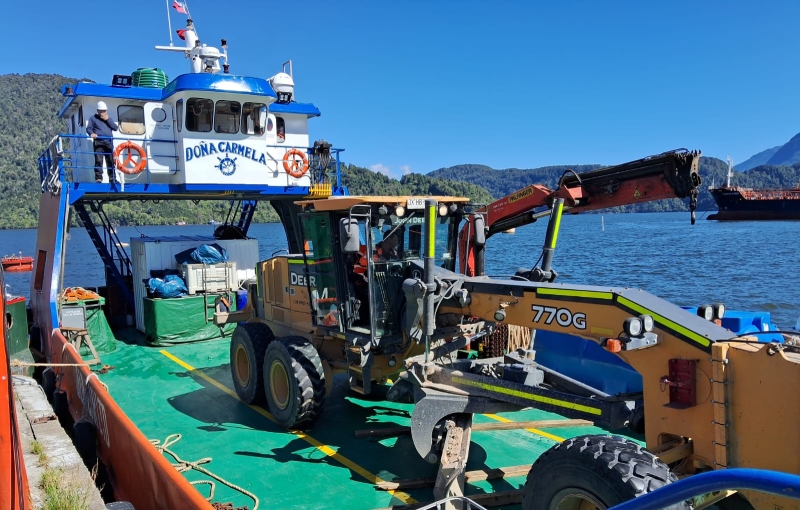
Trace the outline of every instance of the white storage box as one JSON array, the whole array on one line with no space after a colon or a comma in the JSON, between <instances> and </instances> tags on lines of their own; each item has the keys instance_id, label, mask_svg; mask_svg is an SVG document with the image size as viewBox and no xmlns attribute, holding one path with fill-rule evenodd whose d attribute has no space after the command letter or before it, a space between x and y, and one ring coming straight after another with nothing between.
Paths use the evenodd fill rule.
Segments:
<instances>
[{"instance_id":1,"label":"white storage box","mask_svg":"<svg viewBox=\"0 0 800 510\"><path fill-rule=\"evenodd\" d=\"M235 261L226 263L212 264L208 265L204 264L181 264L181 275L191 296L199 292L214 292L234 290L238 289L238 281Z\"/></svg>"},{"instance_id":2,"label":"white storage box","mask_svg":"<svg viewBox=\"0 0 800 510\"><path fill-rule=\"evenodd\" d=\"M144 319L144 299L147 295L146 280L150 278L152 270L181 269L174 258L175 255L190 248L195 248L202 244L208 244L217 243L228 251L229 261L236 263L237 268L248 269L254 269L259 259L258 248L258 243L257 239L235 240L217 240L210 236L181 236L157 237L130 237L130 252L133 265L133 270L136 324L139 331L145 332ZM176 232L183 227L175 227Z\"/></svg>"}]
</instances>

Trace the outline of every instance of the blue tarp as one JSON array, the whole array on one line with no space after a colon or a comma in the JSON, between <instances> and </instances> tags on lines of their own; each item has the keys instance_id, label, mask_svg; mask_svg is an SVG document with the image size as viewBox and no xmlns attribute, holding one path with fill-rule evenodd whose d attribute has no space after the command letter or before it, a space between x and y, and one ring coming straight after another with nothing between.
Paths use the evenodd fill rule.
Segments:
<instances>
[{"instance_id":1,"label":"blue tarp","mask_svg":"<svg viewBox=\"0 0 800 510\"><path fill-rule=\"evenodd\" d=\"M156 278L152 278L148 280L148 287L150 291L155 297L162 298L173 298L185 295L188 291L181 277L176 275L166 275L164 279Z\"/></svg>"}]
</instances>

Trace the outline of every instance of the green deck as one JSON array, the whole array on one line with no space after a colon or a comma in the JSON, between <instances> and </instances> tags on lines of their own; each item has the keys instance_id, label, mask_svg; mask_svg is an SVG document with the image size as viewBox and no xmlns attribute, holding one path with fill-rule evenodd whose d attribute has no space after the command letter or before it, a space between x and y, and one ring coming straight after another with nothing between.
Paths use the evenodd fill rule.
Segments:
<instances>
[{"instance_id":1,"label":"green deck","mask_svg":"<svg viewBox=\"0 0 800 510\"><path fill-rule=\"evenodd\" d=\"M290 432L275 424L266 410L246 405L238 400L232 386L229 364L229 339L222 339L162 348L146 346L142 335L132 329L117 333L119 340L116 351L102 356L102 363L116 367L100 377L117 402L147 438L163 440L172 434L181 434L183 438L170 448L184 460L193 461L209 456L212 461L202 467L258 495L261 508L377 508L408 502L432 500L432 489L423 489L393 494L374 489L376 479L388 480L436 476L436 466L428 464L417 455L409 436L379 440L354 438L354 430L381 426L410 425L411 405L399 404L349 393L346 377L338 377L322 417L307 434ZM542 435L523 430L474 432L467 470L494 468L531 463L560 438L605 431L594 427L546 429ZM507 490L522 487L524 476L467 485L468 494ZM214 501L231 501L237 506L254 504L247 496L217 483ZM533 410L503 415L514 421L561 418L554 414ZM205 475L188 471L185 475L189 480L208 479ZM474 417L476 422L490 422L496 419L483 415ZM209 486L200 484L197 489L207 495Z\"/></svg>"}]
</instances>

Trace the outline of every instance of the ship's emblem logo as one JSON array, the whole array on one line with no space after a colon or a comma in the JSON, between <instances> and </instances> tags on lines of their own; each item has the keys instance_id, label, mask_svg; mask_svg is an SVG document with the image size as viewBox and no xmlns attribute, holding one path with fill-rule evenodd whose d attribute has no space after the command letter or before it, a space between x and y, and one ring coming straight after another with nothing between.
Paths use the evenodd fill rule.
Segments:
<instances>
[{"instance_id":1,"label":"ship's emblem logo","mask_svg":"<svg viewBox=\"0 0 800 510\"><path fill-rule=\"evenodd\" d=\"M218 156L219 163L216 167L218 168L223 175L228 176L232 175L236 170L236 161L238 158L231 159L227 152L225 158L219 158Z\"/></svg>"},{"instance_id":2,"label":"ship's emblem logo","mask_svg":"<svg viewBox=\"0 0 800 510\"><path fill-rule=\"evenodd\" d=\"M633 196L634 198L638 198L641 197L642 194L641 193L639 190L638 186L637 186L634 191Z\"/></svg>"}]
</instances>

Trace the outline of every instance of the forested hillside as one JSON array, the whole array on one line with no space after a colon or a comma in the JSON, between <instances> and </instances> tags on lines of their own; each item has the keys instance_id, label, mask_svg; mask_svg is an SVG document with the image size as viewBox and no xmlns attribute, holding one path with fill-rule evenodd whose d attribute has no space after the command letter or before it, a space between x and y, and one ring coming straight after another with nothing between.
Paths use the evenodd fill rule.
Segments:
<instances>
[{"instance_id":1,"label":"forested hillside","mask_svg":"<svg viewBox=\"0 0 800 510\"><path fill-rule=\"evenodd\" d=\"M56 116L64 100L60 93L61 85L79 80L56 75L34 74L19 75L0 75L0 207L3 213L0 217L0 228L30 228L36 226L40 191L37 159L53 137L65 129ZM173 224L180 221L188 223L205 223L212 220L223 221L228 209L228 202L212 201L195 203L179 201L145 202L120 202L105 204L105 210L115 224L130 225ZM349 186L352 193L375 194L450 194L467 196L477 201L485 202L490 198L488 193L480 187L460 182L451 183L421 175L406 176L399 181L354 165L343 165L343 184ZM272 207L262 204L257 210L254 222L279 221Z\"/></svg>"},{"instance_id":2,"label":"forested hillside","mask_svg":"<svg viewBox=\"0 0 800 510\"><path fill-rule=\"evenodd\" d=\"M57 118L57 113L64 102L59 90L64 83L75 83L76 79L46 74L0 75L0 211L0 228L30 228L36 226L40 192L37 159L49 142L63 127ZM539 168L494 170L488 166L469 164L439 169L426 175L410 174L397 180L355 165L343 165L343 184L354 194L402 195L406 194L466 196L479 203L487 203L533 183L554 187L565 170L570 169L579 173L595 169L601 165L564 165ZM115 225L173 224L180 221L188 223L205 223L211 220L224 221L228 206L228 202L167 202L117 202L104 206ZM794 187L800 180L800 163L789 166L763 165L735 175L733 184L751 187ZM717 210L706 188L713 183L720 185L725 182L727 165L719 159L702 157L700 171L704 181L698 210ZM670 200L618 208L619 212L679 211L688 209L687 201ZM278 221L272 207L263 205L256 211L255 222ZM783 148L786 157L798 157L799 135Z\"/></svg>"},{"instance_id":3,"label":"forested hillside","mask_svg":"<svg viewBox=\"0 0 800 510\"><path fill-rule=\"evenodd\" d=\"M523 170L519 169L510 169L496 170L487 166L466 164L431 171L428 176L464 181L485 187L494 198L502 197L530 184L537 183L554 188L565 170L571 169L579 173L599 168L602 165L562 165ZM800 163L792 166L779 166L763 165L744 172L735 172L731 185L759 188L794 188L800 181ZM717 210L716 206L708 190L711 185L721 186L725 183L727 174L727 164L718 158L700 157L700 175L703 180L698 203L698 211ZM651 202L637 205L614 208L613 212L659 212L688 210L688 200L673 199Z\"/></svg>"}]
</instances>

